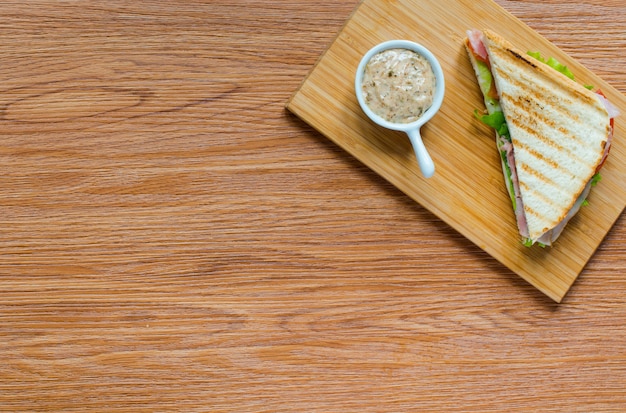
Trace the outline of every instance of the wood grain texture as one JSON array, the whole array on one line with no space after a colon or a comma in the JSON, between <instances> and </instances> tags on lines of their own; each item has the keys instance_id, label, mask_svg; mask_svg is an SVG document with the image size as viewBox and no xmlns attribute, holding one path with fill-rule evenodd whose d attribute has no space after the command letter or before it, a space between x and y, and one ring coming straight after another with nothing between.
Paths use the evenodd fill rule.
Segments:
<instances>
[{"instance_id":1,"label":"wood grain texture","mask_svg":"<svg viewBox=\"0 0 626 413\"><path fill-rule=\"evenodd\" d=\"M288 109L491 255L554 300L560 302L626 206L626 165L621 161L626 155L620 142L626 128L618 122L615 128L611 157L602 171L603 181L588 198L589 206L579 212L552 248L527 248L522 245L502 174L499 156L495 148L493 130L480 124L471 114L478 108L484 108L484 103L464 46L465 33L470 28L489 28L515 44L522 54L526 50L540 51L544 56L555 57L574 72L579 82L600 88L619 111L626 112L626 97L589 71L492 0L465 2L457 0L441 0L437 2L364 0L286 105ZM420 131L435 164L436 174L424 180L407 135L380 127L369 120L358 105L354 89L354 79L361 57L375 45L394 39L407 39L419 42L435 53L442 67L445 79L445 98L440 110Z\"/></svg>"},{"instance_id":2,"label":"wood grain texture","mask_svg":"<svg viewBox=\"0 0 626 413\"><path fill-rule=\"evenodd\" d=\"M36 1L4 2L0 10L0 89L0 166L0 412L64 411L313 412L346 411L623 411L626 407L626 304L626 229L621 216L563 302L558 306L411 199L284 109L285 103L355 9L357 1L148 1ZM622 93L626 93L625 12L621 1L549 1L498 1L504 7L596 73Z\"/></svg>"}]
</instances>

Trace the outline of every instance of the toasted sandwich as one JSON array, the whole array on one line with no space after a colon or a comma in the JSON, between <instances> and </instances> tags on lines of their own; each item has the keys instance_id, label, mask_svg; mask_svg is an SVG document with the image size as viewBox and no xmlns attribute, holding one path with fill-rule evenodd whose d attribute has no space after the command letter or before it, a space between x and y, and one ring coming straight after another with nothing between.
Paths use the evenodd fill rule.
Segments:
<instances>
[{"instance_id":1,"label":"toasted sandwich","mask_svg":"<svg viewBox=\"0 0 626 413\"><path fill-rule=\"evenodd\" d=\"M500 153L506 186L511 198L519 232L525 245L530 246L537 243L543 246L552 245L569 221L586 201L591 188L599 179L599 171L608 156L613 132L613 118L618 115L616 110L599 91L592 91L576 82L567 68L552 59L547 62L539 56L521 52L500 36L490 31L469 30L465 45L487 107L484 114L476 113L478 118L495 129L497 147Z\"/></svg>"}]
</instances>

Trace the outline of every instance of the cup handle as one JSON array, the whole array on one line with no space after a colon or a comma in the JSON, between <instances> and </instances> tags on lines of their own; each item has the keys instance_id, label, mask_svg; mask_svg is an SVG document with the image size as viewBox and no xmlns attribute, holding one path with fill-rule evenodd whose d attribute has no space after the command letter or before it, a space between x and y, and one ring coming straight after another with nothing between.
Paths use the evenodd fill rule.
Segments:
<instances>
[{"instance_id":1,"label":"cup handle","mask_svg":"<svg viewBox=\"0 0 626 413\"><path fill-rule=\"evenodd\" d=\"M433 175L435 171L435 167L433 162L422 140L420 133L420 129L416 128L408 131L407 132L415 153L420 169L422 173L425 178L429 178Z\"/></svg>"}]
</instances>

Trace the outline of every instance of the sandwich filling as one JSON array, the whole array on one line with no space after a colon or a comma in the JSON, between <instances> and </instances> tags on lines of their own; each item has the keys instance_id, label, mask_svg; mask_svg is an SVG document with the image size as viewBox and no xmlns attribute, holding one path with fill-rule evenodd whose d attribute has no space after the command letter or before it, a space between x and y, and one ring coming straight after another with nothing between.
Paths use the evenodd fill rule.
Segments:
<instances>
[{"instance_id":1,"label":"sandwich filling","mask_svg":"<svg viewBox=\"0 0 626 413\"><path fill-rule=\"evenodd\" d=\"M550 228L544 226L536 206L545 200L545 195L529 188L529 182L537 186L545 186L545 176L543 181L534 178L538 175L534 169L538 159L544 164L554 163L562 169L561 163L571 170L572 161L558 162L544 157L537 149L529 148L527 143L542 137L532 129L550 129L545 125L550 123L548 111L554 110L541 102L542 97L523 96L510 85L516 82L515 78L501 80L500 91L494 75L487 42L482 32L475 30L470 30L466 44L484 99L487 114L481 115L476 112L478 118L496 130L496 142L500 155L505 182L514 210L519 232L524 240L524 244L530 246L536 242L543 245L550 245L558 238L566 224L578 211L585 202L591 188L599 179L599 172L605 161L610 149L613 131L613 119L618 113L599 90L593 95L602 105L593 102L605 115L599 114L597 124L602 125L602 117L608 114L609 125L602 134L603 154L598 155L591 154L589 159L581 159L580 163L593 164L595 170L593 177L585 178L580 190L568 205L568 210L552 223ZM511 49L507 49L503 65L507 63L506 58L515 61L510 65L515 69L518 60L531 67L535 64ZM537 55L531 55L573 80L573 76L566 67L551 59L546 62ZM520 158L521 166L524 177L521 183L516 158L516 143L522 151ZM543 120L544 114L522 114L521 111L536 112L539 106L546 114ZM574 134L562 127L558 127L558 132L569 136ZM552 182L552 192L562 192L559 184ZM524 193L533 202L532 206L524 206ZM507 122L506 110L512 117L510 126ZM512 139L512 135L523 135L521 140ZM500 69L500 76L508 75L505 70ZM534 89L531 93L540 94L540 90ZM549 146L557 146L558 143L548 142ZM560 198L568 202L565 194ZM541 172L549 178L550 173ZM578 93L584 98L588 95ZM501 96L507 97L503 102ZM547 143L539 141L539 145ZM571 152L568 157L573 157Z\"/></svg>"}]
</instances>

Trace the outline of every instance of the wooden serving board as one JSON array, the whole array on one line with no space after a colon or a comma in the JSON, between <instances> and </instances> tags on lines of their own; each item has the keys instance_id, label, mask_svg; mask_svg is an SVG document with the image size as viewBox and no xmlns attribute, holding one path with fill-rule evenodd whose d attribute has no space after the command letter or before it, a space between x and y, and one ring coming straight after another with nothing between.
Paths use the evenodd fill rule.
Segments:
<instances>
[{"instance_id":1,"label":"wooden serving board","mask_svg":"<svg viewBox=\"0 0 626 413\"><path fill-rule=\"evenodd\" d=\"M522 50L540 51L544 56L553 56L570 68L580 83L599 86L622 113L626 115L626 98L621 94L491 0L396 0L363 0L349 20L286 105L288 109L341 147L555 301L561 301L626 205L626 126L626 118L618 118L611 154L602 172L602 181L592 191L588 203L570 223L553 248L525 247L521 244L510 202L503 179L493 131L473 118L473 111L484 107L477 83L463 45L466 30L472 28L490 28L505 37ZM430 179L422 178L408 139L403 133L386 130L369 121L358 106L353 87L355 71L362 55L375 44L389 39L409 39L422 44L436 54L444 70L446 81L446 96L441 110L422 130L423 139L436 165L436 174Z\"/></svg>"}]
</instances>

